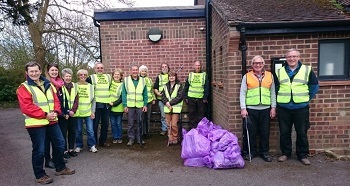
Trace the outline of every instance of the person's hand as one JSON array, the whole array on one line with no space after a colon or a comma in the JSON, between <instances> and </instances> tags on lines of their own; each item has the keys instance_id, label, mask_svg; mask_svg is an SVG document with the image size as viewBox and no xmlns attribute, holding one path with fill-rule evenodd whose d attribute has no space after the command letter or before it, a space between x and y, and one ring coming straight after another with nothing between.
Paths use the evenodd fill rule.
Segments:
<instances>
[{"instance_id":1,"label":"person's hand","mask_svg":"<svg viewBox=\"0 0 350 186\"><path fill-rule=\"evenodd\" d=\"M207 100L203 100L203 103L208 103L208 101Z\"/></svg>"},{"instance_id":2,"label":"person's hand","mask_svg":"<svg viewBox=\"0 0 350 186\"><path fill-rule=\"evenodd\" d=\"M156 101L154 99L152 102L152 105L154 105Z\"/></svg>"},{"instance_id":3,"label":"person's hand","mask_svg":"<svg viewBox=\"0 0 350 186\"><path fill-rule=\"evenodd\" d=\"M69 111L69 116L72 117L73 117L75 113L73 111Z\"/></svg>"},{"instance_id":4,"label":"person's hand","mask_svg":"<svg viewBox=\"0 0 350 186\"><path fill-rule=\"evenodd\" d=\"M109 103L110 106L114 106L113 105L112 101L111 103Z\"/></svg>"},{"instance_id":5,"label":"person's hand","mask_svg":"<svg viewBox=\"0 0 350 186\"><path fill-rule=\"evenodd\" d=\"M241 111L241 115L243 119L244 118L248 116L248 113L246 109L242 109Z\"/></svg>"},{"instance_id":6,"label":"person's hand","mask_svg":"<svg viewBox=\"0 0 350 186\"><path fill-rule=\"evenodd\" d=\"M271 108L270 113L270 118L274 118L276 115L276 108Z\"/></svg>"},{"instance_id":7,"label":"person's hand","mask_svg":"<svg viewBox=\"0 0 350 186\"><path fill-rule=\"evenodd\" d=\"M147 112L147 106L143 106L142 111L143 112Z\"/></svg>"},{"instance_id":8,"label":"person's hand","mask_svg":"<svg viewBox=\"0 0 350 186\"><path fill-rule=\"evenodd\" d=\"M67 121L69 119L69 115L67 114L68 115L64 115L64 117Z\"/></svg>"},{"instance_id":9,"label":"person's hand","mask_svg":"<svg viewBox=\"0 0 350 186\"><path fill-rule=\"evenodd\" d=\"M57 117L57 113L53 112L51 112L47 114L46 117L47 120L52 121L56 119Z\"/></svg>"},{"instance_id":10,"label":"person's hand","mask_svg":"<svg viewBox=\"0 0 350 186\"><path fill-rule=\"evenodd\" d=\"M125 113L128 113L128 107L125 107L124 110Z\"/></svg>"},{"instance_id":11,"label":"person's hand","mask_svg":"<svg viewBox=\"0 0 350 186\"><path fill-rule=\"evenodd\" d=\"M90 117L91 119L95 119L95 114L93 112Z\"/></svg>"},{"instance_id":12,"label":"person's hand","mask_svg":"<svg viewBox=\"0 0 350 186\"><path fill-rule=\"evenodd\" d=\"M185 99L186 104L188 104L188 99Z\"/></svg>"}]
</instances>

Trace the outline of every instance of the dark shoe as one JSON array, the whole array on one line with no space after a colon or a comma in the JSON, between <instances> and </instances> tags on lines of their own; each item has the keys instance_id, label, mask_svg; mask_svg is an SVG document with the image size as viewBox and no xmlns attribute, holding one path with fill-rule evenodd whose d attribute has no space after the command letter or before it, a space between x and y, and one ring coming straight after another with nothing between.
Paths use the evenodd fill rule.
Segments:
<instances>
[{"instance_id":1,"label":"dark shoe","mask_svg":"<svg viewBox=\"0 0 350 186\"><path fill-rule=\"evenodd\" d=\"M283 162L287 161L288 157L286 155L282 155L278 158L278 162Z\"/></svg>"},{"instance_id":2,"label":"dark shoe","mask_svg":"<svg viewBox=\"0 0 350 186\"><path fill-rule=\"evenodd\" d=\"M137 143L140 144L144 145L145 143L142 139L141 144L139 140Z\"/></svg>"},{"instance_id":3,"label":"dark shoe","mask_svg":"<svg viewBox=\"0 0 350 186\"><path fill-rule=\"evenodd\" d=\"M71 158L70 157L69 153L67 152L64 153L64 158L67 159Z\"/></svg>"},{"instance_id":4,"label":"dark shoe","mask_svg":"<svg viewBox=\"0 0 350 186\"><path fill-rule=\"evenodd\" d=\"M100 147L110 147L110 144L106 142L107 143L99 144Z\"/></svg>"},{"instance_id":5,"label":"dark shoe","mask_svg":"<svg viewBox=\"0 0 350 186\"><path fill-rule=\"evenodd\" d=\"M68 154L72 157L76 157L77 156L77 152L73 151L69 151Z\"/></svg>"},{"instance_id":6,"label":"dark shoe","mask_svg":"<svg viewBox=\"0 0 350 186\"><path fill-rule=\"evenodd\" d=\"M300 160L303 165L311 165L311 162L306 158L304 158Z\"/></svg>"},{"instance_id":7,"label":"dark shoe","mask_svg":"<svg viewBox=\"0 0 350 186\"><path fill-rule=\"evenodd\" d=\"M68 163L68 160L66 159L64 159L64 163Z\"/></svg>"},{"instance_id":8,"label":"dark shoe","mask_svg":"<svg viewBox=\"0 0 350 186\"><path fill-rule=\"evenodd\" d=\"M48 160L50 161L45 162L45 166L46 168L55 169L55 166L53 162L51 161L53 160Z\"/></svg>"},{"instance_id":9,"label":"dark shoe","mask_svg":"<svg viewBox=\"0 0 350 186\"><path fill-rule=\"evenodd\" d=\"M55 173L56 176L65 175L71 175L75 173L75 170L74 169L70 169L66 167L67 168L65 168L62 170Z\"/></svg>"},{"instance_id":10,"label":"dark shoe","mask_svg":"<svg viewBox=\"0 0 350 186\"><path fill-rule=\"evenodd\" d=\"M249 155L250 154L244 154L243 157L244 160L249 161L250 160ZM251 156L251 160L252 159L256 156L252 154Z\"/></svg>"},{"instance_id":11,"label":"dark shoe","mask_svg":"<svg viewBox=\"0 0 350 186\"><path fill-rule=\"evenodd\" d=\"M45 184L49 184L53 182L53 181L54 180L47 175L43 175L45 176L40 177L42 178L36 179L36 183Z\"/></svg>"},{"instance_id":12,"label":"dark shoe","mask_svg":"<svg viewBox=\"0 0 350 186\"><path fill-rule=\"evenodd\" d=\"M268 154L263 154L262 156L261 154L261 158L265 161L268 162L272 162L272 159L270 155Z\"/></svg>"}]
</instances>

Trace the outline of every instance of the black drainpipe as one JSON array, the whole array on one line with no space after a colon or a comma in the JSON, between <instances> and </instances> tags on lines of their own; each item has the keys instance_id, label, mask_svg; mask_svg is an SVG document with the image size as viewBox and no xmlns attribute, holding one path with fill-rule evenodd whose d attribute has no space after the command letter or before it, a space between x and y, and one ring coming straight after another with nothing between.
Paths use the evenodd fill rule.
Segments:
<instances>
[{"instance_id":1,"label":"black drainpipe","mask_svg":"<svg viewBox=\"0 0 350 186\"><path fill-rule=\"evenodd\" d=\"M101 38L100 25L98 21L96 21L93 17L93 22L95 27L98 27L99 37L99 44L100 52L100 56L99 56L95 59L100 59L101 64L102 62L102 57L101 42Z\"/></svg>"},{"instance_id":2,"label":"black drainpipe","mask_svg":"<svg viewBox=\"0 0 350 186\"><path fill-rule=\"evenodd\" d=\"M211 85L212 79L212 73L211 54L211 9L210 0L206 0L205 10L206 22L206 69L209 85ZM209 120L212 120L212 88L213 87L209 86L209 94L208 103L207 116Z\"/></svg>"},{"instance_id":3,"label":"black drainpipe","mask_svg":"<svg viewBox=\"0 0 350 186\"><path fill-rule=\"evenodd\" d=\"M241 34L239 46L239 50L241 50L242 54L242 78L246 73L246 63L247 65L246 58L246 52L247 48L246 43L245 31L246 31L244 26L240 27L239 26L240 34Z\"/></svg>"}]
</instances>

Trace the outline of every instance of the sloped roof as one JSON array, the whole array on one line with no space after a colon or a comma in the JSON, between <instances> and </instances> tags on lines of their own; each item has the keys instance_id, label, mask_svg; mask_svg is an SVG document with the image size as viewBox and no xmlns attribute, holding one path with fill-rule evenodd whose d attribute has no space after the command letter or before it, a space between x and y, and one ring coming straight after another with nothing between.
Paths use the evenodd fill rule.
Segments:
<instances>
[{"instance_id":1,"label":"sloped roof","mask_svg":"<svg viewBox=\"0 0 350 186\"><path fill-rule=\"evenodd\" d=\"M349 12L344 12L340 9L339 9L330 2L330 0L212 0L211 2L214 7L222 14L223 18L227 21L239 23L240 22L297 22L320 21L343 20L350 20L350 16ZM337 2L347 6L350 0L344 0Z\"/></svg>"}]
</instances>

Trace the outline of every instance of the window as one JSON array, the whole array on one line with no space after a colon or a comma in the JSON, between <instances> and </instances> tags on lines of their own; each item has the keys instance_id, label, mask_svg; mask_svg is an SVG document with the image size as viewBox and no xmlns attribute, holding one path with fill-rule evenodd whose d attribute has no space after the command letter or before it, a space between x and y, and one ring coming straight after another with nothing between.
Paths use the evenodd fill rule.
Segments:
<instances>
[{"instance_id":1,"label":"window","mask_svg":"<svg viewBox=\"0 0 350 186\"><path fill-rule=\"evenodd\" d=\"M320 80L349 80L350 45L350 39L341 39L335 40L319 40L319 49L318 60L319 58L318 67L318 76Z\"/></svg>"}]
</instances>

